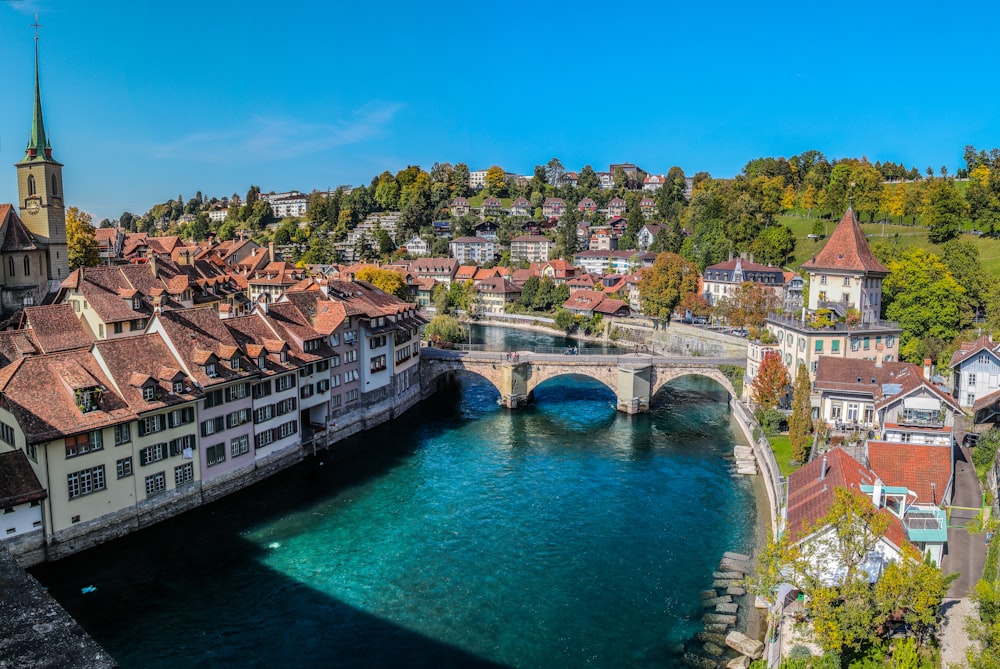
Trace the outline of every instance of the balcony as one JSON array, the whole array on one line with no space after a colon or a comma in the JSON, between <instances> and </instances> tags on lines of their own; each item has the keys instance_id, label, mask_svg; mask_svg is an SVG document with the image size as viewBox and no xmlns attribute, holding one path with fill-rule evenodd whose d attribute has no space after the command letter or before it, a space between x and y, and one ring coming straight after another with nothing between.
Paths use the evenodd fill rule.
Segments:
<instances>
[{"instance_id":1,"label":"balcony","mask_svg":"<svg viewBox=\"0 0 1000 669\"><path fill-rule=\"evenodd\" d=\"M934 543L947 543L947 518L946 513L943 509L935 508L910 508L903 517L903 524L907 532L908 539L913 542Z\"/></svg>"},{"instance_id":2,"label":"balcony","mask_svg":"<svg viewBox=\"0 0 1000 669\"><path fill-rule=\"evenodd\" d=\"M898 322L882 320L867 322L849 326L844 322L838 322L829 326L816 328L811 327L808 320L803 324L800 316L773 313L768 316L768 322L788 327L804 332L843 332L860 333L885 330L896 331L900 330Z\"/></svg>"},{"instance_id":3,"label":"balcony","mask_svg":"<svg viewBox=\"0 0 1000 669\"><path fill-rule=\"evenodd\" d=\"M899 415L897 419L898 425L908 427L915 427L940 429L945 427L945 421L943 417L938 416L928 417Z\"/></svg>"}]
</instances>

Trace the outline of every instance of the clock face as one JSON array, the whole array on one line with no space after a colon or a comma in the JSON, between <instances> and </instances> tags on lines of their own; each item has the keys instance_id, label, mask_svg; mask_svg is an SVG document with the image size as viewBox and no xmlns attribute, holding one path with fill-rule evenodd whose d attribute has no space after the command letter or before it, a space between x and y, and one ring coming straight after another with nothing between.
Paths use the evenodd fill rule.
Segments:
<instances>
[{"instance_id":1,"label":"clock face","mask_svg":"<svg viewBox=\"0 0 1000 669\"><path fill-rule=\"evenodd\" d=\"M27 208L30 214L37 214L40 210L40 202L36 199L32 199L27 204Z\"/></svg>"}]
</instances>

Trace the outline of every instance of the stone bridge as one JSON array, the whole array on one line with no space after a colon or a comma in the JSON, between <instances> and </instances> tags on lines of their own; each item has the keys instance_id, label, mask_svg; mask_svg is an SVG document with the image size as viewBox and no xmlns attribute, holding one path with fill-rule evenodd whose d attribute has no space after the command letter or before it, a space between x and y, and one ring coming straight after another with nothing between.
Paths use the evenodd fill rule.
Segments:
<instances>
[{"instance_id":1,"label":"stone bridge","mask_svg":"<svg viewBox=\"0 0 1000 669\"><path fill-rule=\"evenodd\" d=\"M467 371L485 378L497 388L503 405L509 408L518 408L528 403L535 388L546 380L565 375L583 375L601 382L617 395L617 410L632 414L649 411L651 399L662 386L682 376L695 375L713 379L726 389L732 398L737 396L730 380L720 370L721 365L746 366L746 358L670 357L643 355L570 355L527 353L470 352L425 348L421 352L421 386L425 394L433 391L441 381L458 371Z\"/></svg>"}]
</instances>

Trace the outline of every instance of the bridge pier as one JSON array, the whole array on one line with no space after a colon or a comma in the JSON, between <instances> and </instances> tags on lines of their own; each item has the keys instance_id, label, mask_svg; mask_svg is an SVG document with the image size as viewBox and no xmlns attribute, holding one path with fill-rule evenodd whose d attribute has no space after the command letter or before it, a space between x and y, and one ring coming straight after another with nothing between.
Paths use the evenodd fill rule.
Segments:
<instances>
[{"instance_id":1,"label":"bridge pier","mask_svg":"<svg viewBox=\"0 0 1000 669\"><path fill-rule=\"evenodd\" d=\"M528 388L528 381L531 371L530 364L526 362L512 363L503 363L501 370L500 381L501 404L510 409L516 409L527 405L530 395Z\"/></svg>"},{"instance_id":2,"label":"bridge pier","mask_svg":"<svg viewBox=\"0 0 1000 669\"><path fill-rule=\"evenodd\" d=\"M651 398L651 365L639 366L618 366L618 380L616 392L617 399L616 406L617 410L632 415L649 411Z\"/></svg>"}]
</instances>

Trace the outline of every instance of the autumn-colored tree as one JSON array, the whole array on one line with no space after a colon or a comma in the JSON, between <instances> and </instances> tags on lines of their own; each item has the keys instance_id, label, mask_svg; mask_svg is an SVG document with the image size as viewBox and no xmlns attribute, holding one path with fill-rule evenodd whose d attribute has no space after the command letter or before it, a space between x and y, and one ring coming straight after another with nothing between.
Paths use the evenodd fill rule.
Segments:
<instances>
[{"instance_id":1,"label":"autumn-colored tree","mask_svg":"<svg viewBox=\"0 0 1000 669\"><path fill-rule=\"evenodd\" d=\"M498 197L506 196L507 192L506 176L504 170L500 167L495 165L490 167L487 171L485 179L486 183L486 189L489 194Z\"/></svg>"},{"instance_id":2,"label":"autumn-colored tree","mask_svg":"<svg viewBox=\"0 0 1000 669\"><path fill-rule=\"evenodd\" d=\"M355 274L356 279L370 283L384 292L391 294L401 299L408 299L409 295L409 288L405 283L401 274L391 270L375 267L364 267Z\"/></svg>"},{"instance_id":3,"label":"autumn-colored tree","mask_svg":"<svg viewBox=\"0 0 1000 669\"><path fill-rule=\"evenodd\" d=\"M674 310L681 302L685 295L697 292L699 275L698 266L674 253L659 253L656 258L653 267L642 270L639 285L639 294L644 314L648 317L670 321Z\"/></svg>"},{"instance_id":4,"label":"autumn-colored tree","mask_svg":"<svg viewBox=\"0 0 1000 669\"><path fill-rule=\"evenodd\" d=\"M793 460L802 464L808 459L809 451L812 440L812 424L810 396L811 392L811 386L808 371L804 363L800 363L798 368L793 392L792 413L789 423L789 434Z\"/></svg>"},{"instance_id":5,"label":"autumn-colored tree","mask_svg":"<svg viewBox=\"0 0 1000 669\"><path fill-rule=\"evenodd\" d=\"M77 207L69 207L66 213L66 222L67 248L69 267L71 271L81 267L93 267L98 265L100 261L95 234L95 229L92 224L92 217L89 213L80 211Z\"/></svg>"},{"instance_id":6,"label":"autumn-colored tree","mask_svg":"<svg viewBox=\"0 0 1000 669\"><path fill-rule=\"evenodd\" d=\"M778 303L777 298L768 286L748 281L739 285L733 293L720 299L716 308L716 314L730 325L736 327L762 327L770 313L776 310Z\"/></svg>"},{"instance_id":7,"label":"autumn-colored tree","mask_svg":"<svg viewBox=\"0 0 1000 669\"><path fill-rule=\"evenodd\" d=\"M761 411L772 409L778 405L780 398L784 396L786 387L789 381L789 375L778 351L769 349L763 356L758 372L751 385L751 397Z\"/></svg>"},{"instance_id":8,"label":"autumn-colored tree","mask_svg":"<svg viewBox=\"0 0 1000 669\"><path fill-rule=\"evenodd\" d=\"M887 211L890 216L898 218L901 225L905 211L905 204L906 200L907 184L900 183L888 190L885 202Z\"/></svg>"}]
</instances>

